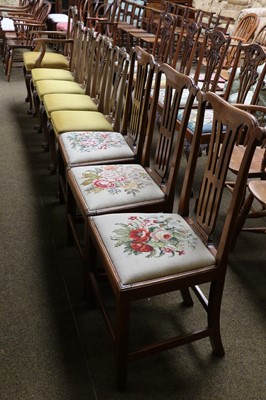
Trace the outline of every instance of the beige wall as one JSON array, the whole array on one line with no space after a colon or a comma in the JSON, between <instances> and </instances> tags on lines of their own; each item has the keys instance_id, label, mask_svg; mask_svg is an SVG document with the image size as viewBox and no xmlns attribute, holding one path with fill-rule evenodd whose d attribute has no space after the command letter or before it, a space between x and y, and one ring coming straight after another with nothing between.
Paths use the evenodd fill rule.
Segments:
<instances>
[{"instance_id":1,"label":"beige wall","mask_svg":"<svg viewBox=\"0 0 266 400\"><path fill-rule=\"evenodd\" d=\"M194 7L198 8L202 8L206 10L212 10L216 12L220 12L225 15L230 15L234 16L240 12L244 8L265 8L266 11L266 0L193 0Z\"/></svg>"},{"instance_id":2,"label":"beige wall","mask_svg":"<svg viewBox=\"0 0 266 400\"><path fill-rule=\"evenodd\" d=\"M14 5L19 3L19 1L17 0L0 0L0 5Z\"/></svg>"},{"instance_id":3,"label":"beige wall","mask_svg":"<svg viewBox=\"0 0 266 400\"><path fill-rule=\"evenodd\" d=\"M17 5L19 2L19 0L0 0L0 5L6 6L7 5Z\"/></svg>"}]
</instances>

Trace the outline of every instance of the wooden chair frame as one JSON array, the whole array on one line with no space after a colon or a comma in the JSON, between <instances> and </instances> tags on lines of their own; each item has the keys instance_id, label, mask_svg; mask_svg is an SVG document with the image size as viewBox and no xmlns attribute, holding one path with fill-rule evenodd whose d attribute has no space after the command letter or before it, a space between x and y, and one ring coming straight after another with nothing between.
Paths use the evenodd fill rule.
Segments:
<instances>
[{"instance_id":1,"label":"wooden chair frame","mask_svg":"<svg viewBox=\"0 0 266 400\"><path fill-rule=\"evenodd\" d=\"M250 13L243 17L238 23L235 30L231 35L232 40L230 48L227 53L226 62L224 67L228 69L232 65L235 55L237 46L239 42L244 43L248 43L251 39L255 32L258 27L260 20L258 14Z\"/></svg>"},{"instance_id":2,"label":"wooden chair frame","mask_svg":"<svg viewBox=\"0 0 266 400\"><path fill-rule=\"evenodd\" d=\"M266 180L250 180L248 183L249 194L246 199L240 211L235 231L235 240L241 231L246 232L259 233L266 234L266 226L248 227L244 226L246 220L250 218L254 219L255 218L266 218ZM258 207L254 208L252 206L255 199L261 206L259 210Z\"/></svg>"},{"instance_id":3,"label":"wooden chair frame","mask_svg":"<svg viewBox=\"0 0 266 400\"><path fill-rule=\"evenodd\" d=\"M256 43L265 48L266 48L266 24L264 24L260 29L256 35L253 40L253 43Z\"/></svg>"},{"instance_id":4,"label":"wooden chair frame","mask_svg":"<svg viewBox=\"0 0 266 400\"><path fill-rule=\"evenodd\" d=\"M122 212L126 210L147 211L172 211L176 186L183 149L186 127L193 102L197 91L191 79L187 76L179 73L167 64L161 64L158 69L152 103L142 156L141 165L145 170L147 175L155 182L156 186L162 190L163 196L159 199L155 199L136 202L134 198L127 204L107 207L97 210L97 214L104 214L114 212ZM95 214L96 210L90 210L86 204L80 191L80 188L75 180L73 173L74 168L70 168L67 172L67 204L68 226L68 241L74 240L81 254L85 254L78 234L80 221L84 222L84 230L88 222L88 217ZM155 147L153 145L153 137L161 78L165 74L166 82L166 93L164 102L160 127ZM182 95L185 88L190 91L187 101L183 118L178 134L176 132L176 116L181 103ZM76 218L78 209L81 214L82 220ZM155 159L151 164L151 158Z\"/></svg>"},{"instance_id":5,"label":"wooden chair frame","mask_svg":"<svg viewBox=\"0 0 266 400\"><path fill-rule=\"evenodd\" d=\"M193 150L190 154L190 160L186 170L184 183L181 194L179 209L179 215L183 216L214 257L213 264L197 269L173 273L166 272L160 277L137 279L129 283L125 282L117 267L118 261L115 256L117 246L108 240L110 231L104 239L100 230L100 223L111 221L114 216L97 216L89 218L88 230L86 235L87 247L86 258L88 289L88 296L91 305L97 299L101 310L114 343L116 379L116 387L121 390L126 388L127 380L128 363L133 360L194 341L209 337L214 355L222 357L225 353L221 338L220 327L220 316L224 282L226 273L228 257L232 242L231 234L235 224L242 198L247 174L255 147L265 136L266 132L257 126L256 120L249 115L235 108L213 93L198 94L199 106L197 133L194 137ZM186 306L193 306L193 301L189 291L190 287L207 313L207 325L176 336L131 350L129 346L129 340L131 307L135 301L179 290ZM249 136L249 144L246 151L241 170L229 208L219 242L216 249L210 238L216 222L232 147L239 133L243 128ZM191 184L193 180L199 146L205 107L207 103L212 105L214 110L213 133L209 155L204 174L197 204L196 216L194 222L189 215L189 200L191 196ZM97 265L97 254L106 274L115 298L115 316L113 323L110 318L99 285L99 269ZM128 217L133 219L142 216L148 220L156 219L156 214L149 214L127 213ZM209 293L208 300L198 285L209 283ZM223 126L226 126L226 136L222 137ZM134 259L138 257L131 254L127 257ZM163 214L158 214L157 219L163 218ZM121 221L118 214L115 221ZM142 268L146 265L143 258Z\"/></svg>"},{"instance_id":6,"label":"wooden chair frame","mask_svg":"<svg viewBox=\"0 0 266 400\"><path fill-rule=\"evenodd\" d=\"M59 198L61 202L66 201L66 170L77 165L89 165L121 163L139 163L141 159L145 137L146 129L148 121L149 99L154 73L154 57L141 48L136 47L131 51L130 64L130 68L127 85L127 92L125 102L125 108L123 112L123 119L121 132L128 146L132 151L131 157L123 158L117 155L110 158L106 158L104 146L98 149L98 154L102 153L102 158L97 157L97 160L93 160L90 155L90 147L88 144L88 157L84 156L82 161L75 161L65 146L65 136L68 136L68 132L59 136L58 145ZM85 133L76 132L77 137ZM86 137L92 133L86 132ZM81 150L84 152L84 145ZM112 146L112 143L107 146ZM110 134L108 136L110 141Z\"/></svg>"},{"instance_id":7,"label":"wooden chair frame","mask_svg":"<svg viewBox=\"0 0 266 400\"><path fill-rule=\"evenodd\" d=\"M233 84L237 78L237 72L239 72L239 86L236 103L243 104L246 102L247 95L254 85L256 85L255 89L249 104L253 105L258 104L260 92L263 86L266 72L266 50L256 43L246 44L239 43L236 50L234 62L228 80L224 96L226 100L230 101L230 96ZM260 67L262 71L258 71Z\"/></svg>"},{"instance_id":8,"label":"wooden chair frame","mask_svg":"<svg viewBox=\"0 0 266 400\"><path fill-rule=\"evenodd\" d=\"M103 40L104 40L102 36L97 38L93 31L89 29L84 30L83 25L79 20L77 23L77 32L73 48L72 66L73 70L74 81L85 89L84 94L92 97L95 101L100 103L99 109L103 110L103 100L98 98L99 87L101 80L105 78L104 71L104 63L108 61L105 52L103 55L104 61L100 58L102 54ZM51 128L50 121L43 103L44 102L39 99L37 90L33 86L32 91L32 95L34 102L36 112L35 115L38 119L40 128L43 134L43 146L45 150L49 150L49 132ZM111 46L110 40L105 40L106 49ZM102 74L100 79L98 74Z\"/></svg>"},{"instance_id":9,"label":"wooden chair frame","mask_svg":"<svg viewBox=\"0 0 266 400\"><path fill-rule=\"evenodd\" d=\"M46 20L50 12L51 8L51 3L47 2L42 5L39 14L36 20L32 20L31 22L27 22L18 20L14 20L15 31L16 37L10 37L9 35L5 35L4 48L4 55L5 73L9 82L14 61L19 62L20 67L22 62L22 57L16 56L17 50L25 50L23 49L33 50L35 46L34 47L33 41L36 36L36 32L41 30L45 30L46 26Z\"/></svg>"},{"instance_id":10,"label":"wooden chair frame","mask_svg":"<svg viewBox=\"0 0 266 400\"><path fill-rule=\"evenodd\" d=\"M62 53L69 62L69 69L71 69L74 41L75 43L75 36L77 32L76 27L77 27L76 23L78 14L78 11L76 6L69 8L68 13L68 25L67 32L53 31L39 31L36 33L36 37L33 42L35 46L33 51L37 52L38 56L35 63L34 68L39 68L42 66L42 62L45 56L47 50L47 46L52 45L56 46L60 49L62 49ZM23 70L27 93L26 101L29 102L29 113L32 113L33 103L31 93L31 70L28 70L24 64ZM72 19L73 23L70 23ZM57 66L52 66L55 68Z\"/></svg>"},{"instance_id":11,"label":"wooden chair frame","mask_svg":"<svg viewBox=\"0 0 266 400\"><path fill-rule=\"evenodd\" d=\"M111 49L112 54L110 58L110 63L105 65L105 70L108 75L106 81L106 85L103 85L101 96L103 99L103 104L104 116L106 120L110 125L110 131L119 131L121 124L124 100L124 96L126 91L126 84L130 57L124 48L121 49L116 46ZM61 113L72 115L71 120L79 121L80 113L85 117L89 119L90 117L90 111L74 111L63 110L59 111L51 112L51 122L49 126L49 138L51 157L51 167L53 172L55 172L57 167L57 158L58 138L64 131L57 132L54 119L56 118L56 114ZM85 131L85 128L81 129ZM75 131L80 129L74 129Z\"/></svg>"}]
</instances>

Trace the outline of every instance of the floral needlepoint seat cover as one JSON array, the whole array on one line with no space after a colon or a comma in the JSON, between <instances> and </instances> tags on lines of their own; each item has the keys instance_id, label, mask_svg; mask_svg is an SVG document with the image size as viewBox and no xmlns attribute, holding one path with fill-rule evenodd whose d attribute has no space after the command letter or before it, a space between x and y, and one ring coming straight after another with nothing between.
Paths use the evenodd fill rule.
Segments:
<instances>
[{"instance_id":1,"label":"floral needlepoint seat cover","mask_svg":"<svg viewBox=\"0 0 266 400\"><path fill-rule=\"evenodd\" d=\"M77 163L102 161L113 160L121 158L134 158L134 153L128 145L123 135L117 132L83 132L80 131L76 132L67 132L60 135L60 143L64 148L68 158L67 163L69 165Z\"/></svg>"},{"instance_id":2,"label":"floral needlepoint seat cover","mask_svg":"<svg viewBox=\"0 0 266 400\"><path fill-rule=\"evenodd\" d=\"M101 209L141 202L160 200L164 198L164 193L153 180L142 166L135 164L115 165L106 165L82 167L75 167L71 168L71 172L78 186L85 203L90 214L95 213Z\"/></svg>"},{"instance_id":3,"label":"floral needlepoint seat cover","mask_svg":"<svg viewBox=\"0 0 266 400\"><path fill-rule=\"evenodd\" d=\"M160 278L169 275L213 265L215 264L215 258L195 234L192 229L182 217L176 214L164 214L126 213L124 214L113 214L91 217L97 228L108 252L116 268L122 285L132 284L146 280Z\"/></svg>"}]
</instances>

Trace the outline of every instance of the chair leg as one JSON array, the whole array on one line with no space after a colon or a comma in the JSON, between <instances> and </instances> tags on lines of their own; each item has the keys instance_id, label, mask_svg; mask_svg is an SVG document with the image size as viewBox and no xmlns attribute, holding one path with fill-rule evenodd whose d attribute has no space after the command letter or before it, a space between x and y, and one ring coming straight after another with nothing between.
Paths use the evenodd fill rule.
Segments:
<instances>
[{"instance_id":1,"label":"chair leg","mask_svg":"<svg viewBox=\"0 0 266 400\"><path fill-rule=\"evenodd\" d=\"M25 99L25 102L29 102L29 107L28 114L32 114L33 107L33 103L32 99L30 86L31 82L31 72L27 71L26 70L24 66L23 70L25 81L27 93L27 95Z\"/></svg>"},{"instance_id":2,"label":"chair leg","mask_svg":"<svg viewBox=\"0 0 266 400\"><path fill-rule=\"evenodd\" d=\"M192 299L191 295L189 291L189 288L185 288L187 289L183 289L179 292L181 292L181 294L183 301L184 306L188 306L189 307L193 306L194 303Z\"/></svg>"},{"instance_id":3,"label":"chair leg","mask_svg":"<svg viewBox=\"0 0 266 400\"><path fill-rule=\"evenodd\" d=\"M66 236L67 246L72 246L74 243L72 224L74 224L75 204L75 200L71 190L70 189L67 183L66 186L66 205L67 217Z\"/></svg>"},{"instance_id":4,"label":"chair leg","mask_svg":"<svg viewBox=\"0 0 266 400\"><path fill-rule=\"evenodd\" d=\"M32 102L34 107L34 111L32 110L34 116L37 117L38 123L40 119L39 117L40 109L40 107L41 103L36 90L34 90L31 97L32 98Z\"/></svg>"},{"instance_id":5,"label":"chair leg","mask_svg":"<svg viewBox=\"0 0 266 400\"><path fill-rule=\"evenodd\" d=\"M8 83L10 80L11 72L13 63L13 59L14 53L13 55L14 50L12 48L8 48L6 54L6 70L5 72L7 77Z\"/></svg>"},{"instance_id":6,"label":"chair leg","mask_svg":"<svg viewBox=\"0 0 266 400\"><path fill-rule=\"evenodd\" d=\"M130 305L128 301L123 298L119 297L116 300L116 310L115 333L115 339L114 337L115 345L115 352L116 374L116 384L118 390L125 390L127 383L128 356L129 325L130 320L129 316L130 312Z\"/></svg>"},{"instance_id":7,"label":"chair leg","mask_svg":"<svg viewBox=\"0 0 266 400\"><path fill-rule=\"evenodd\" d=\"M214 355L221 357L225 355L224 347L222 343L220 327L220 316L222 296L223 292L224 282L219 281L219 283L215 281L211 283L209 299L208 308L208 326L211 330L210 339Z\"/></svg>"},{"instance_id":8,"label":"chair leg","mask_svg":"<svg viewBox=\"0 0 266 400\"><path fill-rule=\"evenodd\" d=\"M49 168L51 172L51 174L55 174L57 170L57 148L56 150L57 145L56 140L55 133L51 124L48 121L47 126L47 131L48 141L51 157L51 162Z\"/></svg>"},{"instance_id":9,"label":"chair leg","mask_svg":"<svg viewBox=\"0 0 266 400\"><path fill-rule=\"evenodd\" d=\"M58 152L58 198L60 203L63 204L66 202L66 175L64 162L60 152Z\"/></svg>"},{"instance_id":10,"label":"chair leg","mask_svg":"<svg viewBox=\"0 0 266 400\"><path fill-rule=\"evenodd\" d=\"M85 229L85 239L84 256L86 272L85 283L85 296L87 301L90 308L96 308L97 304L97 298L96 293L99 293L99 291L96 279L97 264L98 260L98 255L95 247L90 237L89 229Z\"/></svg>"},{"instance_id":11,"label":"chair leg","mask_svg":"<svg viewBox=\"0 0 266 400\"><path fill-rule=\"evenodd\" d=\"M46 111L44 106L42 105L40 108L40 112L39 116L40 120L40 128L42 135L43 139L42 148L43 146L44 151L49 151L48 132L47 134L48 126L48 119Z\"/></svg>"}]
</instances>

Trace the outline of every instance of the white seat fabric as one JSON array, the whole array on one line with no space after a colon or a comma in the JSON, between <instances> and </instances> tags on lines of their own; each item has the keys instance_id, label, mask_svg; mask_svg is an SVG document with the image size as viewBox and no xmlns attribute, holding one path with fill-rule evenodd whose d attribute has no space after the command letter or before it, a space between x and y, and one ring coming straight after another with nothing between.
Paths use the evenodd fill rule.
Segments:
<instances>
[{"instance_id":1,"label":"white seat fabric","mask_svg":"<svg viewBox=\"0 0 266 400\"><path fill-rule=\"evenodd\" d=\"M63 22L68 22L68 15L64 14L59 14L53 13L55 14L49 14L48 19L52 20L54 23Z\"/></svg>"},{"instance_id":2,"label":"white seat fabric","mask_svg":"<svg viewBox=\"0 0 266 400\"><path fill-rule=\"evenodd\" d=\"M123 205L140 203L142 202L160 200L164 198L164 194L142 166L137 164L113 165L107 165L74 167L70 170L77 184L84 201L87 207L88 213L93 214L102 209L113 207L118 207Z\"/></svg>"},{"instance_id":3,"label":"white seat fabric","mask_svg":"<svg viewBox=\"0 0 266 400\"><path fill-rule=\"evenodd\" d=\"M159 278L182 272L210 266L216 263L215 258L195 234L191 228L183 218L176 214L172 214L118 213L92 217L100 234L106 248L115 266L120 278L121 284L127 285L147 280Z\"/></svg>"},{"instance_id":4,"label":"white seat fabric","mask_svg":"<svg viewBox=\"0 0 266 400\"><path fill-rule=\"evenodd\" d=\"M100 161L114 160L124 158L134 158L134 154L122 134L115 132L83 132L80 131L76 132L68 132L61 134L59 139L61 145L64 149L65 154L67 154L67 165L69 166L80 163L89 163Z\"/></svg>"},{"instance_id":5,"label":"white seat fabric","mask_svg":"<svg viewBox=\"0 0 266 400\"><path fill-rule=\"evenodd\" d=\"M14 23L12 19L10 18L3 18L1 22L1 27L2 31L15 31Z\"/></svg>"}]
</instances>

